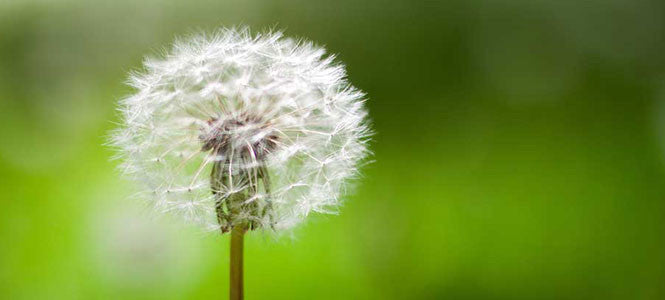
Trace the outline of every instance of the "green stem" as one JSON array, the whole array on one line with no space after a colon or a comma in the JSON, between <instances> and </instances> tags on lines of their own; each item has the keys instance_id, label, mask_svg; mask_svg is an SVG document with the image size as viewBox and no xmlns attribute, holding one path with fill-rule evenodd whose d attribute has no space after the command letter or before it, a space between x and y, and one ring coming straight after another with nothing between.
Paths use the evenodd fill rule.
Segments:
<instances>
[{"instance_id":1,"label":"green stem","mask_svg":"<svg viewBox=\"0 0 665 300\"><path fill-rule=\"evenodd\" d=\"M239 225L233 227L231 232L230 253L230 300L241 300L244 298L243 285L243 246L245 230L245 226Z\"/></svg>"}]
</instances>

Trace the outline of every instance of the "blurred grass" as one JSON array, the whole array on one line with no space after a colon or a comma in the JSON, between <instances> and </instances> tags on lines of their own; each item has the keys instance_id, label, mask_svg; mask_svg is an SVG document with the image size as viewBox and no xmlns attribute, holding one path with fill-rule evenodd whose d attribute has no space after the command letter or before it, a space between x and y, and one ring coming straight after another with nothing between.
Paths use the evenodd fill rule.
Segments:
<instances>
[{"instance_id":1,"label":"blurred grass","mask_svg":"<svg viewBox=\"0 0 665 300\"><path fill-rule=\"evenodd\" d=\"M665 56L665 4L659 1L364 1L201 1L87 2L11 1L0 3L0 199L0 297L10 299L172 299L219 298L227 295L227 238L203 234L166 219L156 219L130 196L133 188L114 171L113 152L102 145L115 120L114 101L132 91L122 84L128 71L139 67L144 54L156 54L176 36L223 25L246 24L256 28L283 27L289 35L304 36L324 44L347 64L351 81L370 95L369 107L377 135L373 144L376 162L369 167L339 216L315 216L290 238L275 240L271 236L251 235L247 243L246 289L248 299L659 299L665 298L665 184L665 101L663 92Z\"/></svg>"}]
</instances>

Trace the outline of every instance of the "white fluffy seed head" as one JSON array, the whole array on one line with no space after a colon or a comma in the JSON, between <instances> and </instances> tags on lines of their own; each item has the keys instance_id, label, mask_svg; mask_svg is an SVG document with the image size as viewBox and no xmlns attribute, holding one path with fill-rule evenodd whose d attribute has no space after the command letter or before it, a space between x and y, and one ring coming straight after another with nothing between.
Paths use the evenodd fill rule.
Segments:
<instances>
[{"instance_id":1,"label":"white fluffy seed head","mask_svg":"<svg viewBox=\"0 0 665 300\"><path fill-rule=\"evenodd\" d=\"M155 207L161 211L176 213L211 230L227 231L236 224L245 224L252 228L286 229L296 225L311 212L335 213L348 180L356 175L358 163L369 153L366 144L370 134L362 92L347 83L344 67L325 54L325 50L309 42L283 37L280 32L253 35L244 29L222 29L210 36L202 35L178 41L163 59L146 59L144 72L131 75L130 83L136 90L135 94L121 100L122 126L113 133L112 144L119 148L123 172L142 182Z\"/></svg>"}]
</instances>

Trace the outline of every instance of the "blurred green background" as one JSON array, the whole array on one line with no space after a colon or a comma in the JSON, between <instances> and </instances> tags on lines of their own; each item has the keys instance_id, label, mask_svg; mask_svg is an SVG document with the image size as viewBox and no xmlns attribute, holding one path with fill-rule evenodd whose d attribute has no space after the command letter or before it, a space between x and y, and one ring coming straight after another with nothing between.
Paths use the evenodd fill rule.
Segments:
<instances>
[{"instance_id":1,"label":"blurred green background","mask_svg":"<svg viewBox=\"0 0 665 300\"><path fill-rule=\"evenodd\" d=\"M468 1L357 0L107 1L0 1L0 299L224 299L228 293L228 238L204 233L171 220L155 217L132 197L132 185L117 174L112 150L102 145L117 119L115 101L132 92L124 83L128 71L139 68L143 55L156 54L178 35L243 23L255 29L282 28L291 36L307 37L324 45L347 65L351 82L369 94L368 107L377 133L373 143L374 159L339 216L314 216L289 239L252 233L246 243L246 295L248 299L665 299L665 2L661 0L625 1L472 0Z\"/></svg>"}]
</instances>

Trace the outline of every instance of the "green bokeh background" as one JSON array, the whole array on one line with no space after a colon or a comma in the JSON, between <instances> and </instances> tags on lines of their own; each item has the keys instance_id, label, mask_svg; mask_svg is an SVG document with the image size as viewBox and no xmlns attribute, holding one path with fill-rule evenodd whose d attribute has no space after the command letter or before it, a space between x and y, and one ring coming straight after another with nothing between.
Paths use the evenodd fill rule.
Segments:
<instances>
[{"instance_id":1,"label":"green bokeh background","mask_svg":"<svg viewBox=\"0 0 665 300\"><path fill-rule=\"evenodd\" d=\"M313 216L289 238L251 233L246 242L246 299L665 299L665 3L661 0L619 1L477 0L465 1L359 0L106 1L0 1L0 299L224 299L228 293L228 238L204 233L167 218L157 218L132 196L133 186L116 172L111 149L102 145L117 119L115 101L132 92L124 83L128 71L139 68L143 55L157 53L179 35L242 23L255 29L282 28L290 36L307 37L325 46L347 64L350 80L369 95L368 105L376 134L372 147L375 162L367 166L357 188L338 216Z\"/></svg>"}]
</instances>

